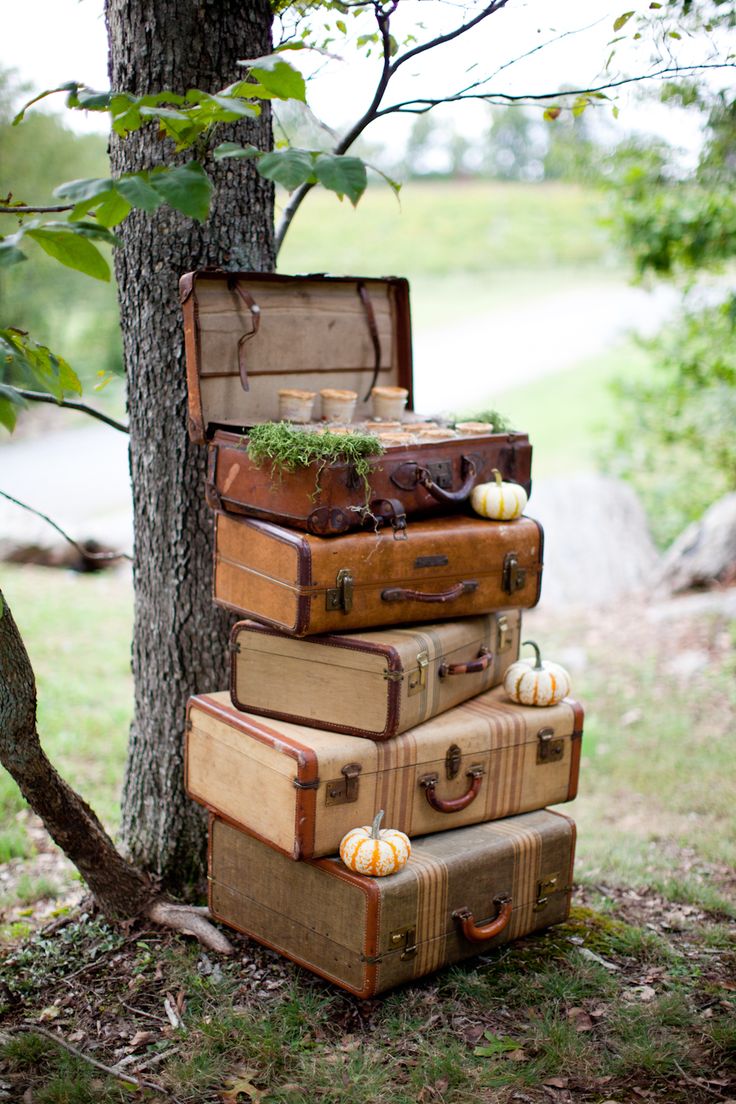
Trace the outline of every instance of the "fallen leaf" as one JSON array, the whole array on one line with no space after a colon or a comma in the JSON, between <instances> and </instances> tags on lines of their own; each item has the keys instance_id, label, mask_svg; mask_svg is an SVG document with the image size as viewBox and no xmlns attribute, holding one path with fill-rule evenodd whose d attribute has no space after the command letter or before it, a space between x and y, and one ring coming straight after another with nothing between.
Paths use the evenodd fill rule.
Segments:
<instances>
[{"instance_id":1,"label":"fallen leaf","mask_svg":"<svg viewBox=\"0 0 736 1104\"><path fill-rule=\"evenodd\" d=\"M618 971L622 968L614 963L610 962L586 947L577 948L579 954L588 960L596 962L611 971Z\"/></svg>"},{"instance_id":2,"label":"fallen leaf","mask_svg":"<svg viewBox=\"0 0 736 1104\"><path fill-rule=\"evenodd\" d=\"M556 1088L563 1089L567 1087L569 1083L569 1079L564 1077L551 1077L544 1081L544 1085Z\"/></svg>"},{"instance_id":3,"label":"fallen leaf","mask_svg":"<svg viewBox=\"0 0 736 1104\"><path fill-rule=\"evenodd\" d=\"M594 1023L591 1017L583 1008L577 1007L573 1007L567 1010L567 1017L576 1031L581 1032L593 1030Z\"/></svg>"},{"instance_id":4,"label":"fallen leaf","mask_svg":"<svg viewBox=\"0 0 736 1104\"><path fill-rule=\"evenodd\" d=\"M258 1089L250 1079L250 1071L246 1071L241 1075L228 1080L227 1087L221 1094L221 1098L224 1104L241 1104L241 1097L246 1097L258 1104L265 1094L265 1090Z\"/></svg>"},{"instance_id":5,"label":"fallen leaf","mask_svg":"<svg viewBox=\"0 0 736 1104\"><path fill-rule=\"evenodd\" d=\"M526 1053L521 1049L516 1049L506 1053L502 1056L509 1060L517 1062L526 1061Z\"/></svg>"},{"instance_id":6,"label":"fallen leaf","mask_svg":"<svg viewBox=\"0 0 736 1104\"><path fill-rule=\"evenodd\" d=\"M449 1086L449 1077L442 1077L436 1081L433 1087L436 1093L440 1095L444 1094L447 1090Z\"/></svg>"},{"instance_id":7,"label":"fallen leaf","mask_svg":"<svg viewBox=\"0 0 736 1104\"><path fill-rule=\"evenodd\" d=\"M151 1031L139 1030L133 1035L128 1044L129 1048L134 1050L153 1042L157 1041L159 1037L158 1034Z\"/></svg>"},{"instance_id":8,"label":"fallen leaf","mask_svg":"<svg viewBox=\"0 0 736 1104\"><path fill-rule=\"evenodd\" d=\"M53 1005L43 1009L38 1018L40 1022L46 1022L57 1019L61 1013L59 1007Z\"/></svg>"},{"instance_id":9,"label":"fallen leaf","mask_svg":"<svg viewBox=\"0 0 736 1104\"><path fill-rule=\"evenodd\" d=\"M484 1029L483 1025L470 1025L464 1030L463 1037L465 1042L471 1045L477 1044L484 1034Z\"/></svg>"}]
</instances>

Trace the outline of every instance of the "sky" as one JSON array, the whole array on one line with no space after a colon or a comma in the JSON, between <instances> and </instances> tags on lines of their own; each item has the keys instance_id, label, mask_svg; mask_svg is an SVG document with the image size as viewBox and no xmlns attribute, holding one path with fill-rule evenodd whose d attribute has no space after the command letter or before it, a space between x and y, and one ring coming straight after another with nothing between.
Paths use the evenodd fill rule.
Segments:
<instances>
[{"instance_id":1,"label":"sky","mask_svg":"<svg viewBox=\"0 0 736 1104\"><path fill-rule=\"evenodd\" d=\"M391 100L455 91L482 75L501 69L490 87L512 93L550 91L564 84L586 86L599 80L615 35L614 20L630 7L645 14L650 0L554 0L510 0L507 6L457 41L406 65L397 77ZM0 67L14 69L36 92L75 79L95 88L107 88L105 27L102 0L24 0L24 4L9 4L3 14L4 33L0 42ZM354 55L331 59L303 53L289 57L312 76L308 96L313 111L336 129L359 114L369 100L375 76L375 59L356 61ZM698 145L698 120L689 115L673 116L671 112L643 105L637 95L624 90L617 99L621 132L642 129L662 134L689 149ZM462 20L463 5L457 0L402 0L392 25L398 39L411 32L423 41ZM628 32L629 41L614 44L617 52L613 64L641 72L651 64L649 44L630 42L634 19L621 33ZM368 137L391 146L401 145L415 116L392 117L373 126ZM467 104L452 110L458 128L471 136L481 117L478 108ZM101 116L85 117L75 111L66 117L77 130L101 129ZM704 56L703 44L677 43L686 61ZM351 30L360 31L358 21L347 20ZM511 67L506 65L513 58L523 58ZM611 104L602 109L610 114Z\"/></svg>"}]
</instances>

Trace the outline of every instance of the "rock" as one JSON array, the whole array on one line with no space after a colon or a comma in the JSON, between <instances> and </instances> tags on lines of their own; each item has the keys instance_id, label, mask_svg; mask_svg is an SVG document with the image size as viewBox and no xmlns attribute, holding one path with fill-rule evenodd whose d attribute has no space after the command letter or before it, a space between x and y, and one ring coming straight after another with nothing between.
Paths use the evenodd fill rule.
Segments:
<instances>
[{"instance_id":1,"label":"rock","mask_svg":"<svg viewBox=\"0 0 736 1104\"><path fill-rule=\"evenodd\" d=\"M554 478L535 482L527 513L541 522L545 531L544 566L541 603L545 606L590 605L610 605L632 594L650 594L653 576L657 573L660 560L650 535L645 513L633 489L622 481L592 473Z\"/></svg>"},{"instance_id":2,"label":"rock","mask_svg":"<svg viewBox=\"0 0 736 1104\"><path fill-rule=\"evenodd\" d=\"M664 558L656 581L658 590L672 594L695 588L701 588L731 582L736 578L736 492L721 497L707 510L700 520L687 527L668 550Z\"/></svg>"}]
</instances>

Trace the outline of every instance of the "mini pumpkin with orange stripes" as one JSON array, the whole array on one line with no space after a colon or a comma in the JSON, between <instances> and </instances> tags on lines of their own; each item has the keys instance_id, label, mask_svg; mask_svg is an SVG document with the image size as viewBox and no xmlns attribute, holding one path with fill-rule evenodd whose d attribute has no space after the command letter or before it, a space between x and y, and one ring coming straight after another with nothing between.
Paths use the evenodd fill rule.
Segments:
<instances>
[{"instance_id":1,"label":"mini pumpkin with orange stripes","mask_svg":"<svg viewBox=\"0 0 736 1104\"><path fill-rule=\"evenodd\" d=\"M470 500L473 510L482 517L494 520L513 520L521 515L527 504L527 495L525 490L520 484L503 481L501 474L495 467L492 472L495 481L476 485L471 491Z\"/></svg>"},{"instance_id":2,"label":"mini pumpkin with orange stripes","mask_svg":"<svg viewBox=\"0 0 736 1104\"><path fill-rule=\"evenodd\" d=\"M535 661L527 660L519 660L508 668L504 680L504 689L512 701L525 705L538 706L548 706L558 704L570 691L570 678L568 672L558 664L542 660L539 646L533 641L524 641L522 646L530 645L535 651Z\"/></svg>"},{"instance_id":3,"label":"mini pumpkin with orange stripes","mask_svg":"<svg viewBox=\"0 0 736 1104\"><path fill-rule=\"evenodd\" d=\"M374 876L386 876L397 872L405 866L411 853L411 844L408 836L396 829L379 829L384 813L382 809L377 814L372 824L352 829L342 839L339 850L342 861L348 868L362 874Z\"/></svg>"}]
</instances>

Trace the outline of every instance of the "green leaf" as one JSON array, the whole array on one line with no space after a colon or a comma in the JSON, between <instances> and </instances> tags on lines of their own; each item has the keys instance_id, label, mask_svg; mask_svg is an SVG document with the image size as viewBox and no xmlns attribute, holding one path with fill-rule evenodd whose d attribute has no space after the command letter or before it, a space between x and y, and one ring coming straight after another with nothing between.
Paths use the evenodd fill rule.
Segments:
<instances>
[{"instance_id":1,"label":"green leaf","mask_svg":"<svg viewBox=\"0 0 736 1104\"><path fill-rule=\"evenodd\" d=\"M562 110L560 106L551 106L546 108L543 114L544 121L554 121L559 118Z\"/></svg>"},{"instance_id":2,"label":"green leaf","mask_svg":"<svg viewBox=\"0 0 736 1104\"><path fill-rule=\"evenodd\" d=\"M319 154L316 159L315 166L315 174L319 182L326 188L335 192L340 196L347 195L353 205L356 206L367 186L367 179L365 163L359 158L342 155L326 154Z\"/></svg>"},{"instance_id":3,"label":"green leaf","mask_svg":"<svg viewBox=\"0 0 736 1104\"><path fill-rule=\"evenodd\" d=\"M250 70L250 74L266 92L265 97L261 92L261 98L275 98L283 100L291 99L306 103L306 87L303 75L281 56L277 54L273 54L258 59L239 61L238 64L248 66Z\"/></svg>"},{"instance_id":4,"label":"green leaf","mask_svg":"<svg viewBox=\"0 0 736 1104\"><path fill-rule=\"evenodd\" d=\"M17 419L16 408L12 401L5 397L3 393L5 389L0 385L0 424L4 426L11 434L15 427ZM0 618L2 615L2 609L0 609Z\"/></svg>"},{"instance_id":5,"label":"green leaf","mask_svg":"<svg viewBox=\"0 0 736 1104\"><path fill-rule=\"evenodd\" d=\"M343 34L347 34L347 28L345 22L339 19L336 22L336 26L339 31Z\"/></svg>"},{"instance_id":6,"label":"green leaf","mask_svg":"<svg viewBox=\"0 0 736 1104\"><path fill-rule=\"evenodd\" d=\"M115 189L131 206L149 213L157 209L163 201L162 197L150 185L147 180L148 173L126 174L115 181Z\"/></svg>"},{"instance_id":7,"label":"green leaf","mask_svg":"<svg viewBox=\"0 0 736 1104\"><path fill-rule=\"evenodd\" d=\"M106 228L116 226L124 220L131 210L131 205L117 190L113 190L96 209L96 217L99 224Z\"/></svg>"},{"instance_id":8,"label":"green leaf","mask_svg":"<svg viewBox=\"0 0 736 1104\"><path fill-rule=\"evenodd\" d=\"M63 183L53 190L53 195L59 198L65 199L76 205L97 197L101 197L112 191L113 181L108 178L89 178L75 180Z\"/></svg>"},{"instance_id":9,"label":"green leaf","mask_svg":"<svg viewBox=\"0 0 736 1104\"><path fill-rule=\"evenodd\" d=\"M72 95L67 102L68 106L85 110L100 111L105 111L109 110L114 94L109 91L103 92L99 92L87 89L81 89L76 94L76 103L73 104L69 102L72 98Z\"/></svg>"},{"instance_id":10,"label":"green leaf","mask_svg":"<svg viewBox=\"0 0 736 1104\"><path fill-rule=\"evenodd\" d=\"M76 233L72 223L49 224L45 227L27 231L27 236L31 237L45 252L66 266L106 282L110 280L110 271L107 262L87 236Z\"/></svg>"},{"instance_id":11,"label":"green leaf","mask_svg":"<svg viewBox=\"0 0 736 1104\"><path fill-rule=\"evenodd\" d=\"M184 214L201 222L205 221L209 212L209 206L213 188L212 183L200 164L196 161L191 161L185 165L168 170L156 171L149 178L150 185L170 206Z\"/></svg>"},{"instance_id":12,"label":"green leaf","mask_svg":"<svg viewBox=\"0 0 736 1104\"><path fill-rule=\"evenodd\" d=\"M217 161L230 158L251 158L259 156L260 152L255 146L243 146L234 142L223 142L212 151L214 159Z\"/></svg>"},{"instance_id":13,"label":"green leaf","mask_svg":"<svg viewBox=\"0 0 736 1104\"><path fill-rule=\"evenodd\" d=\"M296 148L287 148L286 150L267 153L260 158L257 165L258 171L264 177L282 185L290 192L296 189L301 184L314 181L314 162L312 152Z\"/></svg>"},{"instance_id":14,"label":"green leaf","mask_svg":"<svg viewBox=\"0 0 736 1104\"><path fill-rule=\"evenodd\" d=\"M615 20L613 26L613 30L616 31L620 30L629 20L635 13L633 10L624 13Z\"/></svg>"},{"instance_id":15,"label":"green leaf","mask_svg":"<svg viewBox=\"0 0 736 1104\"><path fill-rule=\"evenodd\" d=\"M612 112L614 119L618 119L620 114L620 110L618 106L614 105L612 109Z\"/></svg>"},{"instance_id":16,"label":"green leaf","mask_svg":"<svg viewBox=\"0 0 736 1104\"><path fill-rule=\"evenodd\" d=\"M23 261L27 260L26 256L10 238L0 239L0 268L6 268Z\"/></svg>"},{"instance_id":17,"label":"green leaf","mask_svg":"<svg viewBox=\"0 0 736 1104\"><path fill-rule=\"evenodd\" d=\"M77 82L68 82L55 88L43 91L24 104L20 110L15 116L12 121L13 126L19 125L23 120L29 108L43 99L59 92L77 92L80 86Z\"/></svg>"}]
</instances>

